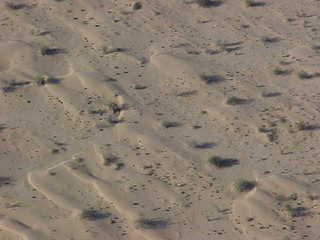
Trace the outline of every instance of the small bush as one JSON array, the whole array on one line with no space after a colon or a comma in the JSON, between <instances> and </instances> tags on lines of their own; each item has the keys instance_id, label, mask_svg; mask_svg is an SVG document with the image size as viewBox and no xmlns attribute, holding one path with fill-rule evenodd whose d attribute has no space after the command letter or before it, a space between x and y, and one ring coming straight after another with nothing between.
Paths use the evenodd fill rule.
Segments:
<instances>
[{"instance_id":1,"label":"small bush","mask_svg":"<svg viewBox=\"0 0 320 240\"><path fill-rule=\"evenodd\" d=\"M243 193L241 192L246 192L250 191L256 186L256 182L254 181L250 181L243 179L239 179L235 184L235 188L238 192Z\"/></svg>"},{"instance_id":2,"label":"small bush","mask_svg":"<svg viewBox=\"0 0 320 240\"><path fill-rule=\"evenodd\" d=\"M115 168L114 169L118 171L119 170L120 170L125 167L125 164L123 163L116 163Z\"/></svg>"},{"instance_id":3,"label":"small bush","mask_svg":"<svg viewBox=\"0 0 320 240\"><path fill-rule=\"evenodd\" d=\"M277 67L273 69L273 73L276 75L288 75L289 73L289 71L288 70Z\"/></svg>"},{"instance_id":4,"label":"small bush","mask_svg":"<svg viewBox=\"0 0 320 240\"><path fill-rule=\"evenodd\" d=\"M108 117L108 122L113 125L121 123L125 120L122 119L119 119L119 118L113 115Z\"/></svg>"},{"instance_id":5,"label":"small bush","mask_svg":"<svg viewBox=\"0 0 320 240\"><path fill-rule=\"evenodd\" d=\"M262 92L262 97L270 98L271 97L277 97L283 95L279 92L264 92L263 94Z\"/></svg>"},{"instance_id":6,"label":"small bush","mask_svg":"<svg viewBox=\"0 0 320 240\"><path fill-rule=\"evenodd\" d=\"M10 177L6 177L0 176L0 187L1 187L5 185L9 185L13 183L13 179Z\"/></svg>"},{"instance_id":7,"label":"small bush","mask_svg":"<svg viewBox=\"0 0 320 240\"><path fill-rule=\"evenodd\" d=\"M281 194L279 194L275 196L275 199L279 202L283 202L291 200L291 198Z\"/></svg>"},{"instance_id":8,"label":"small bush","mask_svg":"<svg viewBox=\"0 0 320 240\"><path fill-rule=\"evenodd\" d=\"M261 36L261 41L266 44L273 43L275 43L279 41L279 38L275 37L273 37L263 36L262 38Z\"/></svg>"},{"instance_id":9,"label":"small bush","mask_svg":"<svg viewBox=\"0 0 320 240\"><path fill-rule=\"evenodd\" d=\"M18 3L11 3L7 2L6 5L6 7L12 10L19 10L27 7L27 5Z\"/></svg>"},{"instance_id":10,"label":"small bush","mask_svg":"<svg viewBox=\"0 0 320 240\"><path fill-rule=\"evenodd\" d=\"M148 229L159 229L166 228L168 224L168 222L167 220L159 219L147 219L143 218L138 220L137 221L137 228Z\"/></svg>"},{"instance_id":11,"label":"small bush","mask_svg":"<svg viewBox=\"0 0 320 240\"><path fill-rule=\"evenodd\" d=\"M106 112L106 111L102 109L99 109L95 110L89 110L89 112L90 114L103 116Z\"/></svg>"},{"instance_id":12,"label":"small bush","mask_svg":"<svg viewBox=\"0 0 320 240\"><path fill-rule=\"evenodd\" d=\"M201 80L207 84L218 83L224 80L224 78L222 76L218 75L211 75L201 74L200 77Z\"/></svg>"},{"instance_id":13,"label":"small bush","mask_svg":"<svg viewBox=\"0 0 320 240\"><path fill-rule=\"evenodd\" d=\"M301 79L309 79L313 78L313 75L308 73L305 71L301 71L298 73L298 77Z\"/></svg>"},{"instance_id":14,"label":"small bush","mask_svg":"<svg viewBox=\"0 0 320 240\"><path fill-rule=\"evenodd\" d=\"M185 91L177 94L176 96L179 97L188 97L193 95L197 93L197 91L196 90L193 90L189 91Z\"/></svg>"},{"instance_id":15,"label":"small bush","mask_svg":"<svg viewBox=\"0 0 320 240\"><path fill-rule=\"evenodd\" d=\"M221 5L222 3L222 1L216 0L195 0L196 3L201 7L206 7L204 8L208 7L206 8L211 7L216 7Z\"/></svg>"},{"instance_id":16,"label":"small bush","mask_svg":"<svg viewBox=\"0 0 320 240\"><path fill-rule=\"evenodd\" d=\"M41 54L44 56L50 56L59 54L64 53L65 53L67 52L63 49L58 48L42 47L41 50Z\"/></svg>"},{"instance_id":17,"label":"small bush","mask_svg":"<svg viewBox=\"0 0 320 240\"><path fill-rule=\"evenodd\" d=\"M42 86L46 84L46 81L48 77L47 76L42 74L38 74L36 78L36 82L38 86Z\"/></svg>"},{"instance_id":18,"label":"small bush","mask_svg":"<svg viewBox=\"0 0 320 240\"><path fill-rule=\"evenodd\" d=\"M245 3L247 7L253 7L262 6L266 4L263 2L258 2L254 0L244 0Z\"/></svg>"},{"instance_id":19,"label":"small bush","mask_svg":"<svg viewBox=\"0 0 320 240\"><path fill-rule=\"evenodd\" d=\"M103 219L110 216L112 214L108 213L104 213L99 211L100 210L92 209L86 209L84 210L83 210L80 217L85 220L92 221Z\"/></svg>"},{"instance_id":20,"label":"small bush","mask_svg":"<svg viewBox=\"0 0 320 240\"><path fill-rule=\"evenodd\" d=\"M288 205L285 206L285 209L290 217L296 217L305 216L309 213L307 213L307 209L304 207L298 206L300 207L293 207L288 204Z\"/></svg>"},{"instance_id":21,"label":"small bush","mask_svg":"<svg viewBox=\"0 0 320 240\"><path fill-rule=\"evenodd\" d=\"M106 82L115 82L118 80L116 79L111 77L107 77L103 80Z\"/></svg>"},{"instance_id":22,"label":"small bush","mask_svg":"<svg viewBox=\"0 0 320 240\"><path fill-rule=\"evenodd\" d=\"M225 51L229 53L234 51L239 50L241 49L240 45L244 42L240 41L234 42L227 42L219 40L217 43L217 45L220 49L221 51Z\"/></svg>"},{"instance_id":23,"label":"small bush","mask_svg":"<svg viewBox=\"0 0 320 240\"><path fill-rule=\"evenodd\" d=\"M228 98L226 102L228 105L239 105L247 103L247 100L242 98L234 97L236 96L232 96Z\"/></svg>"},{"instance_id":24,"label":"small bush","mask_svg":"<svg viewBox=\"0 0 320 240\"><path fill-rule=\"evenodd\" d=\"M300 121L296 123L296 126L297 130L302 131L312 130L319 129L320 127L320 126L312 125L303 121Z\"/></svg>"},{"instance_id":25,"label":"small bush","mask_svg":"<svg viewBox=\"0 0 320 240\"><path fill-rule=\"evenodd\" d=\"M109 109L111 110L113 114L118 114L123 110L122 106L118 105L120 104L115 103L111 102L113 103L108 104Z\"/></svg>"},{"instance_id":26,"label":"small bush","mask_svg":"<svg viewBox=\"0 0 320 240\"><path fill-rule=\"evenodd\" d=\"M202 143L196 142L192 142L191 145L193 148L202 149L207 149L211 148L215 146L215 144L211 142L200 142Z\"/></svg>"},{"instance_id":27,"label":"small bush","mask_svg":"<svg viewBox=\"0 0 320 240\"><path fill-rule=\"evenodd\" d=\"M61 79L53 77L49 77L45 75L39 74L36 78L36 82L38 86L42 86L48 84L59 84L61 81Z\"/></svg>"},{"instance_id":28,"label":"small bush","mask_svg":"<svg viewBox=\"0 0 320 240\"><path fill-rule=\"evenodd\" d=\"M249 7L253 6L254 2L253 0L244 0L245 3L247 7Z\"/></svg>"},{"instance_id":29,"label":"small bush","mask_svg":"<svg viewBox=\"0 0 320 240\"><path fill-rule=\"evenodd\" d=\"M17 88L13 86L8 86L6 87L2 87L2 91L5 93L9 93L14 92Z\"/></svg>"},{"instance_id":30,"label":"small bush","mask_svg":"<svg viewBox=\"0 0 320 240\"><path fill-rule=\"evenodd\" d=\"M3 92L7 93L12 92L13 92L19 88L26 85L28 85L32 82L26 81L18 82L14 80L12 81L8 84L8 86L2 88Z\"/></svg>"},{"instance_id":31,"label":"small bush","mask_svg":"<svg viewBox=\"0 0 320 240\"><path fill-rule=\"evenodd\" d=\"M239 164L239 160L235 159L227 158L222 158L218 156L214 156L208 159L209 163L213 165L218 168L222 168L229 167Z\"/></svg>"},{"instance_id":32,"label":"small bush","mask_svg":"<svg viewBox=\"0 0 320 240\"><path fill-rule=\"evenodd\" d=\"M129 51L125 48L113 48L105 47L102 49L104 54L108 55L109 54L123 52Z\"/></svg>"},{"instance_id":33,"label":"small bush","mask_svg":"<svg viewBox=\"0 0 320 240\"><path fill-rule=\"evenodd\" d=\"M139 84L135 84L131 87L134 89L139 90L143 90L147 88L146 86Z\"/></svg>"},{"instance_id":34,"label":"small bush","mask_svg":"<svg viewBox=\"0 0 320 240\"><path fill-rule=\"evenodd\" d=\"M118 161L118 157L112 154L107 155L103 156L103 160L102 164L106 166L109 166L117 162Z\"/></svg>"},{"instance_id":35,"label":"small bush","mask_svg":"<svg viewBox=\"0 0 320 240\"><path fill-rule=\"evenodd\" d=\"M137 10L142 9L142 3L140 2L134 2L132 6L133 10Z\"/></svg>"},{"instance_id":36,"label":"small bush","mask_svg":"<svg viewBox=\"0 0 320 240\"><path fill-rule=\"evenodd\" d=\"M268 135L266 135L270 143L271 142L275 142L278 138L277 130L275 129L271 129L271 131L266 134Z\"/></svg>"},{"instance_id":37,"label":"small bush","mask_svg":"<svg viewBox=\"0 0 320 240\"><path fill-rule=\"evenodd\" d=\"M48 77L46 83L49 84L58 84L62 81L61 80L60 78L52 77Z\"/></svg>"},{"instance_id":38,"label":"small bush","mask_svg":"<svg viewBox=\"0 0 320 240\"><path fill-rule=\"evenodd\" d=\"M0 134L3 130L7 129L6 125L4 124L0 124Z\"/></svg>"},{"instance_id":39,"label":"small bush","mask_svg":"<svg viewBox=\"0 0 320 240\"><path fill-rule=\"evenodd\" d=\"M173 121L163 121L161 125L165 128L171 128L180 126L181 124L177 122Z\"/></svg>"}]
</instances>

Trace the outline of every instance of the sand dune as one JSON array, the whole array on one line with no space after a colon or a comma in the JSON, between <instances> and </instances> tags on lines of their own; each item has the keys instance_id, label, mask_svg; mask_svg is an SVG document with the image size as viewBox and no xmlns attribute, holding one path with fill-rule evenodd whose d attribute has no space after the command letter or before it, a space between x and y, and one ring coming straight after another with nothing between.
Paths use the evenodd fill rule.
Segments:
<instances>
[{"instance_id":1,"label":"sand dune","mask_svg":"<svg viewBox=\"0 0 320 240\"><path fill-rule=\"evenodd\" d=\"M108 0L9 0L0 2L0 155L0 240L76 239L181 240L207 239L268 240L319 240L320 209L319 160L320 121L319 94L320 28L319 1L307 1L179 0L118 1Z\"/></svg>"}]
</instances>

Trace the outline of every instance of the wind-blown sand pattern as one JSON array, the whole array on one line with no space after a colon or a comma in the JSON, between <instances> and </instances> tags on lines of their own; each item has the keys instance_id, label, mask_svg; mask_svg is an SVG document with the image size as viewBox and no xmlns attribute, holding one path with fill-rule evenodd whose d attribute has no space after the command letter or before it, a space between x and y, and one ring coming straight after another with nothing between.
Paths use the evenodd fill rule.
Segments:
<instances>
[{"instance_id":1,"label":"wind-blown sand pattern","mask_svg":"<svg viewBox=\"0 0 320 240\"><path fill-rule=\"evenodd\" d=\"M0 3L0 240L180 240L206 240L210 239L235 240L320 240L320 153L319 149L320 133L320 2L315 0L252 1L234 0L160 0L137 1L121 0L7 0Z\"/></svg>"}]
</instances>

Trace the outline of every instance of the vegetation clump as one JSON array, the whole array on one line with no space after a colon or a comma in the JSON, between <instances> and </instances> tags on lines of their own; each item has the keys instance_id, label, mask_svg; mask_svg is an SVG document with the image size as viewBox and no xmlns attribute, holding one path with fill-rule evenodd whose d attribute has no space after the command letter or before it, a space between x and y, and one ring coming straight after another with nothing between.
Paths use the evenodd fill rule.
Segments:
<instances>
[{"instance_id":1,"label":"vegetation clump","mask_svg":"<svg viewBox=\"0 0 320 240\"><path fill-rule=\"evenodd\" d=\"M261 41L266 44L273 43L275 43L279 41L279 38L275 37L273 37L263 36L262 38L261 36Z\"/></svg>"},{"instance_id":2,"label":"vegetation clump","mask_svg":"<svg viewBox=\"0 0 320 240\"><path fill-rule=\"evenodd\" d=\"M287 204L285 207L285 209L290 217L294 218L295 217L305 216L309 213L307 213L307 209L304 207L300 206L296 207L292 207L291 205Z\"/></svg>"},{"instance_id":3,"label":"vegetation clump","mask_svg":"<svg viewBox=\"0 0 320 240\"><path fill-rule=\"evenodd\" d=\"M201 7L207 8L210 7L216 7L221 5L222 3L222 1L216 0L195 0L195 4L196 3Z\"/></svg>"},{"instance_id":4,"label":"vegetation clump","mask_svg":"<svg viewBox=\"0 0 320 240\"><path fill-rule=\"evenodd\" d=\"M273 73L276 75L281 75L282 76L290 74L289 73L289 71L285 69L279 68L281 67L277 67L273 69Z\"/></svg>"},{"instance_id":5,"label":"vegetation clump","mask_svg":"<svg viewBox=\"0 0 320 240\"><path fill-rule=\"evenodd\" d=\"M142 218L138 220L137 221L137 228L148 229L159 229L166 228L168 224L168 222L167 220L159 219L150 219Z\"/></svg>"},{"instance_id":6,"label":"vegetation clump","mask_svg":"<svg viewBox=\"0 0 320 240\"><path fill-rule=\"evenodd\" d=\"M61 53L65 53L67 52L63 49L59 48L52 48L48 47L44 46L46 47L42 47L40 53L41 51L42 56L49 56L56 55Z\"/></svg>"},{"instance_id":7,"label":"vegetation clump","mask_svg":"<svg viewBox=\"0 0 320 240\"><path fill-rule=\"evenodd\" d=\"M222 168L229 167L239 164L239 160L230 158L224 158L217 156L212 156L214 157L210 157L208 161L210 161L208 162L218 168Z\"/></svg>"},{"instance_id":8,"label":"vegetation clump","mask_svg":"<svg viewBox=\"0 0 320 240\"><path fill-rule=\"evenodd\" d=\"M110 216L110 213L105 213L100 211L96 209L93 209L89 208L91 209L86 209L81 212L81 219L87 220L89 221L93 221L103 219Z\"/></svg>"},{"instance_id":9,"label":"vegetation clump","mask_svg":"<svg viewBox=\"0 0 320 240\"><path fill-rule=\"evenodd\" d=\"M256 182L255 181L251 181L244 179L239 179L239 180L235 182L235 189L239 192L241 193L250 191L256 186Z\"/></svg>"},{"instance_id":10,"label":"vegetation clump","mask_svg":"<svg viewBox=\"0 0 320 240\"><path fill-rule=\"evenodd\" d=\"M173 121L163 121L161 125L163 126L161 127L168 128L172 128L180 126L181 124L177 122Z\"/></svg>"},{"instance_id":11,"label":"vegetation clump","mask_svg":"<svg viewBox=\"0 0 320 240\"><path fill-rule=\"evenodd\" d=\"M10 177L8 177L0 176L0 187L4 186L5 185L10 185L13 181L14 180Z\"/></svg>"},{"instance_id":12,"label":"vegetation clump","mask_svg":"<svg viewBox=\"0 0 320 240\"><path fill-rule=\"evenodd\" d=\"M137 10L142 9L142 3L140 2L134 2L132 6L133 10Z\"/></svg>"},{"instance_id":13,"label":"vegetation clump","mask_svg":"<svg viewBox=\"0 0 320 240\"><path fill-rule=\"evenodd\" d=\"M192 142L191 145L193 148L202 149L207 149L211 148L215 146L215 144L211 142Z\"/></svg>"},{"instance_id":14,"label":"vegetation clump","mask_svg":"<svg viewBox=\"0 0 320 240\"><path fill-rule=\"evenodd\" d=\"M263 2L258 2L254 0L244 0L245 3L247 7L253 7L262 6L266 4Z\"/></svg>"},{"instance_id":15,"label":"vegetation clump","mask_svg":"<svg viewBox=\"0 0 320 240\"><path fill-rule=\"evenodd\" d=\"M305 71L301 71L298 73L298 77L301 79L310 79L314 77L313 74L311 74Z\"/></svg>"},{"instance_id":16,"label":"vegetation clump","mask_svg":"<svg viewBox=\"0 0 320 240\"><path fill-rule=\"evenodd\" d=\"M11 3L7 2L6 5L6 7L12 10L19 10L27 7L27 6L26 4L16 3Z\"/></svg>"},{"instance_id":17,"label":"vegetation clump","mask_svg":"<svg viewBox=\"0 0 320 240\"><path fill-rule=\"evenodd\" d=\"M305 122L306 121L300 121L296 123L296 127L298 131L302 131L313 130L319 129L319 126L310 124Z\"/></svg>"},{"instance_id":18,"label":"vegetation clump","mask_svg":"<svg viewBox=\"0 0 320 240\"><path fill-rule=\"evenodd\" d=\"M222 76L218 75L211 75L201 74L200 76L200 80L206 83L206 84L210 84L222 82L225 79Z\"/></svg>"},{"instance_id":19,"label":"vegetation clump","mask_svg":"<svg viewBox=\"0 0 320 240\"><path fill-rule=\"evenodd\" d=\"M234 96L231 96L230 98L229 96L226 102L228 105L241 105L247 103L247 100L245 99Z\"/></svg>"},{"instance_id":20,"label":"vegetation clump","mask_svg":"<svg viewBox=\"0 0 320 240\"><path fill-rule=\"evenodd\" d=\"M103 160L102 164L106 166L109 166L117 162L118 158L118 157L112 154L108 154L108 155L103 156Z\"/></svg>"},{"instance_id":21,"label":"vegetation clump","mask_svg":"<svg viewBox=\"0 0 320 240\"><path fill-rule=\"evenodd\" d=\"M116 53L124 52L129 51L125 48L114 48L104 47L102 50L105 55Z\"/></svg>"}]
</instances>

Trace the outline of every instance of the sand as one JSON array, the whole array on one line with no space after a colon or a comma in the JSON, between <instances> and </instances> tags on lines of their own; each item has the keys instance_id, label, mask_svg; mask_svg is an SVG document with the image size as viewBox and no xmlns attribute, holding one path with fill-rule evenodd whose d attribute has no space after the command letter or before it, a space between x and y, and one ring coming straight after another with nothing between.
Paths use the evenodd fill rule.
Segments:
<instances>
[{"instance_id":1,"label":"sand","mask_svg":"<svg viewBox=\"0 0 320 240\"><path fill-rule=\"evenodd\" d=\"M89 0L9 0L0 2L0 240L180 240L303 240L320 240L320 149L320 2L316 0L258 0L249 6L242 0L210 1L202 5L192 0Z\"/></svg>"}]
</instances>

